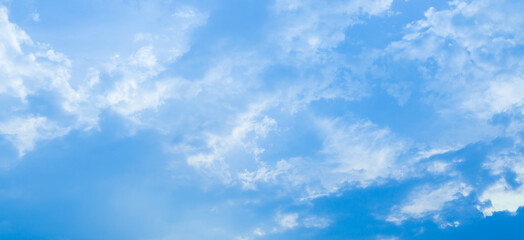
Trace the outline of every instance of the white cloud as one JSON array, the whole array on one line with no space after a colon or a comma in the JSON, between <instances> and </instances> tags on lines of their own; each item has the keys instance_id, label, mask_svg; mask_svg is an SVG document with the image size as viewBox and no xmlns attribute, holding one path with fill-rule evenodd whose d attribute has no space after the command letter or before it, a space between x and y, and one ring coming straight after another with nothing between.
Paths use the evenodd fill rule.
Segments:
<instances>
[{"instance_id":1,"label":"white cloud","mask_svg":"<svg viewBox=\"0 0 524 240\"><path fill-rule=\"evenodd\" d=\"M34 43L26 33L10 22L5 7L0 8L0 77L7 80L0 87L0 93L19 99L20 105L1 113L7 116L19 116L0 121L0 132L16 146L21 156L33 149L36 142L61 136L73 129L90 129L98 125L98 114L106 108L137 124L161 130L175 120L184 139L175 149L184 156L188 165L221 178L228 183L240 184L244 189L256 189L258 184L278 184L298 192L305 199L329 195L348 185L364 187L390 179L402 179L414 169L412 163L451 150L447 148L421 152L410 161L402 157L411 145L387 129L366 121L347 121L340 119L311 120L322 149L309 156L299 155L281 160L265 160L262 156L271 145L261 143L275 132L279 113L291 118L310 103L322 99L343 99L349 101L366 96L366 83L353 80L349 73L336 80L340 68L328 65L344 63L332 60L316 65L319 56L344 41L346 29L359 21L360 17L384 14L391 8L392 0L323 2L286 0L275 2L275 19L280 25L272 36L284 50L284 59L296 57L304 69L323 69L317 73L301 72L287 85L270 85L276 88L273 92L253 91L266 87L262 74L264 68L273 64L263 53L237 53L217 58L199 79L167 78L162 75L165 69L190 49L189 36L193 29L206 23L208 15L192 8L182 8L171 15L172 24L161 33L139 33L135 35L136 51L115 56L102 67L93 67L84 80L75 79L76 85L70 83L73 63L64 55L42 44ZM436 61L439 69L428 78L428 89L441 93L445 100L443 106L455 114L472 114L484 121L495 114L520 108L524 103L523 63L509 52L524 41L521 14L512 10L503 14L509 2L471 1L453 1L447 10L428 9L423 20L410 24L403 39L390 45L385 54L416 61ZM468 195L472 188L460 182L451 182L437 188L425 187L389 217L390 221L401 222L409 218L420 218L441 210L446 203ZM27 97L41 91L49 91L58 96L60 109L75 117L74 121L53 118L49 116L30 117L20 109L27 109ZM480 200L491 201L492 206L482 210L487 214L501 210L513 211L518 204L501 202L503 197L520 197L520 189L513 190L503 183L498 183L485 191ZM307 227L325 228L330 222L322 218L306 218L299 222L298 215L286 214L277 222L284 228L294 228L301 223ZM409 84L386 85L387 91L403 104L409 97ZM185 118L160 119L162 107L171 100ZM439 174L449 171L449 162L437 161L424 166L430 173ZM467 26L456 24L455 18L464 18ZM516 164L510 167L516 171L520 165ZM421 69L431 75L431 69Z\"/></svg>"},{"instance_id":2,"label":"white cloud","mask_svg":"<svg viewBox=\"0 0 524 240\"><path fill-rule=\"evenodd\" d=\"M18 150L20 158L34 148L34 144L39 140L50 139L66 134L71 127L63 127L58 123L43 116L34 117L24 112L28 103L27 96L43 91L51 91L59 98L65 102L73 101L79 97L77 92L72 89L68 81L70 75L69 70L72 64L67 57L41 44L35 44L26 33L13 23L9 22L7 8L0 6L0 48L0 77L3 82L0 86L0 93L11 101L10 106L4 106L0 113L4 118L0 120L0 133L12 142Z\"/></svg>"},{"instance_id":3,"label":"white cloud","mask_svg":"<svg viewBox=\"0 0 524 240\"><path fill-rule=\"evenodd\" d=\"M318 228L322 229L327 227L331 224L331 220L327 218L312 216L313 217L304 218L302 221L303 225L307 228Z\"/></svg>"},{"instance_id":4,"label":"white cloud","mask_svg":"<svg viewBox=\"0 0 524 240\"><path fill-rule=\"evenodd\" d=\"M113 88L103 93L104 97L102 102L102 106L111 108L114 111L138 124L141 124L140 114L142 111L151 109L155 110L160 106L164 104L167 100L185 95L195 90L187 89L188 82L180 78L158 79L158 75L164 71L166 65L171 63L190 49L189 38L190 33L196 28L206 23L208 16L195 9L190 8L186 8L173 13L173 18L170 26L166 27L165 32L160 34L142 33L135 34L135 41L140 41L147 40L148 44L140 48L135 52L126 58L122 58L117 54L104 70L115 77L115 82ZM198 86L190 87L188 88L194 88Z\"/></svg>"},{"instance_id":5,"label":"white cloud","mask_svg":"<svg viewBox=\"0 0 524 240\"><path fill-rule=\"evenodd\" d=\"M333 174L343 174L345 177L341 181L358 182L364 187L380 178L395 177L403 173L397 173L395 168L398 163L400 154L407 149L407 143L395 138L395 136L387 129L378 127L370 122L359 122L347 125L347 124L338 119L321 121L320 125L326 137L323 144L323 148L322 152L327 155L327 162L336 166L332 171Z\"/></svg>"},{"instance_id":6,"label":"white cloud","mask_svg":"<svg viewBox=\"0 0 524 240\"><path fill-rule=\"evenodd\" d=\"M284 231L297 228L297 227L316 228L322 229L328 227L331 223L331 219L315 216L311 216L304 218L300 217L299 213L279 213L275 216L275 220L279 227L280 228L274 228L272 233L277 232Z\"/></svg>"},{"instance_id":7,"label":"white cloud","mask_svg":"<svg viewBox=\"0 0 524 240\"><path fill-rule=\"evenodd\" d=\"M494 212L498 212L505 211L515 214L519 207L524 206L524 184L516 188L512 188L506 181L505 179L500 179L500 180L486 189L479 198L479 201L484 202L485 206L479 206L479 210L483 212L484 216L491 216Z\"/></svg>"},{"instance_id":8,"label":"white cloud","mask_svg":"<svg viewBox=\"0 0 524 240\"><path fill-rule=\"evenodd\" d=\"M150 68L154 67L157 63L157 58L153 53L153 46L149 45L150 46L145 46L141 48L134 54L129 58L129 64L132 66L142 67L146 68Z\"/></svg>"},{"instance_id":9,"label":"white cloud","mask_svg":"<svg viewBox=\"0 0 524 240\"><path fill-rule=\"evenodd\" d=\"M2 32L2 36L0 36L0 76L4 81L0 88L0 94L6 94L10 96L18 98L25 103L27 94L31 94L41 89L55 89L66 95L70 88L66 81L69 76L69 71L70 63L65 56L50 49L45 49L41 46L35 45L28 35L15 24L9 22L7 9L0 5L0 32ZM30 53L24 53L23 46L31 47L34 52Z\"/></svg>"},{"instance_id":10,"label":"white cloud","mask_svg":"<svg viewBox=\"0 0 524 240\"><path fill-rule=\"evenodd\" d=\"M522 145L518 144L514 146L514 149L507 150L505 151L501 151L488 157L488 160L483 163L483 167L489 170L494 175L500 175L507 171L515 172L516 176L515 180L518 182L524 183L524 156L516 150Z\"/></svg>"},{"instance_id":11,"label":"white cloud","mask_svg":"<svg viewBox=\"0 0 524 240\"><path fill-rule=\"evenodd\" d=\"M336 146L335 139L329 144L325 142L325 150L318 163L305 164L310 156L299 156L293 159L306 159L302 161L275 160L261 161L260 157L268 146L261 147L256 141L265 139L264 134L258 134L253 121L260 121L266 111L288 112L290 117L302 110L310 103L322 99L344 99L349 101L361 98L367 94L366 85L353 79L348 74L338 77L339 69L330 62L325 64L319 72L302 72L294 79L285 80L282 84L267 83L261 77L265 67L277 65L282 61L288 65L288 57L296 60L296 52L305 56L314 56L319 51L333 48L344 40L345 29L358 21L358 17L381 14L389 10L392 0L381 1L338 1L327 4L308 1L277 1L273 9L279 21L276 34L269 34L286 50L282 59L267 59L267 55L261 52L256 52L240 59L230 57L234 62L224 61L208 71L198 86L199 91L193 102L199 103L202 97L206 98L206 103L216 100L211 106L220 109L231 104L232 99L242 98L233 108L248 109L245 114L240 110L224 110L228 114L212 116L214 120L203 119L214 124L217 118L223 118L227 120L216 124L227 131L212 129L200 130L174 148L185 153L188 164L212 175L218 175L230 182L240 183L244 189L255 189L257 184L278 182L282 184L307 186L309 183L317 181L317 175L326 173L331 175L321 179L320 186L307 190L309 196L318 196L336 191L341 186L348 183L369 184L380 178L390 178L395 170L387 170L380 164L390 165L401 151L398 142L389 147L385 143L388 139L381 140L375 139L362 143L356 143L365 138L365 130L357 133L362 139L353 139L348 135L345 143L358 145L349 150L342 144ZM254 112L248 108L253 102L264 102L255 117L245 118ZM314 63L298 61L297 70L306 69L305 64L314 69L320 68ZM389 133L370 130L374 127L369 124L370 134L378 133L370 138L386 138ZM272 92L259 92L259 88L266 85L277 88ZM206 142L204 147L186 142L196 139ZM370 168L373 163L378 163L381 169ZM324 127L319 127L319 132L325 132ZM247 63L256 68L242 66ZM307 165L315 170L295 164ZM240 116L231 120L230 115ZM223 95L228 95L230 99L224 99ZM331 165L337 165L337 169L333 169ZM257 62L250 59L262 59ZM331 138L339 133L332 133ZM296 169L291 170L289 165ZM373 160L362 161L369 158Z\"/></svg>"},{"instance_id":12,"label":"white cloud","mask_svg":"<svg viewBox=\"0 0 524 240\"><path fill-rule=\"evenodd\" d=\"M34 118L34 123L28 120L27 124L32 131L22 128L17 128L20 132L29 131L32 135L24 138L19 134L4 129L4 135L8 136L19 150L21 156L32 149L37 139L47 139L61 134L47 134L45 127L49 121L64 129L81 129L88 130L97 127L99 113L104 109L108 108L137 124L141 124L140 113L150 109L155 110L167 100L187 93L179 94L180 87L186 89L186 81L174 78L170 79L155 79L164 69L164 65L173 62L182 54L189 50L189 35L192 29L206 23L207 15L190 8L184 9L185 15L176 14L172 16L171 26L166 26L165 32L157 35L148 43L126 58L116 57L107 61L104 67L97 66L88 69L86 78L71 79L72 63L66 55L55 51L46 44L34 43L28 35L16 25L9 21L7 8L0 6L0 72L0 77L4 82L0 87L0 94L15 98L10 106L3 106L2 115L24 118L33 103L27 100L28 96L38 95L44 92L51 92L53 97L38 100L50 107L59 106L57 110L65 113L66 117L45 116L47 113L39 113L42 117ZM104 74L110 78L105 79L101 87L100 74ZM111 84L114 89L107 89Z\"/></svg>"},{"instance_id":13,"label":"white cloud","mask_svg":"<svg viewBox=\"0 0 524 240\"><path fill-rule=\"evenodd\" d=\"M264 236L266 234L262 229L258 228L257 227L254 231L253 229L253 234L256 236Z\"/></svg>"},{"instance_id":14,"label":"white cloud","mask_svg":"<svg viewBox=\"0 0 524 240\"><path fill-rule=\"evenodd\" d=\"M325 119L316 121L318 133L323 141L323 147L313 156L302 156L279 161L272 164L261 159L254 171L241 171L237 177L244 189L255 189L257 184L277 184L281 187L297 194L304 200L325 196L337 192L342 187L349 185L364 187L373 184L379 184L385 180L393 178L398 179L406 177L413 167L409 162L400 159L401 154L407 149L408 145L387 130L365 121L347 122L341 119Z\"/></svg>"},{"instance_id":15,"label":"white cloud","mask_svg":"<svg viewBox=\"0 0 524 240\"><path fill-rule=\"evenodd\" d=\"M361 0L341 1L330 1L329 4L322 2L304 0L306 1L300 1L280 0L275 3L274 9L277 17L277 23L280 28L278 32L274 37L281 45L287 53L294 52L306 56L315 56L320 50L334 48L345 39L345 32L346 28L358 22L358 17L368 15L378 15L383 13L391 7L392 0L379 0L365 1Z\"/></svg>"},{"instance_id":16,"label":"white cloud","mask_svg":"<svg viewBox=\"0 0 524 240\"><path fill-rule=\"evenodd\" d=\"M7 9L3 6L0 6L0 28L3 34L0 38L0 42L2 43L2 55L6 54L12 51L17 52L15 53L22 54L21 44L27 43L28 44L32 43L32 42L28 35L16 25L10 22L9 22Z\"/></svg>"},{"instance_id":17,"label":"white cloud","mask_svg":"<svg viewBox=\"0 0 524 240\"><path fill-rule=\"evenodd\" d=\"M245 238L252 239L257 239L264 236L270 237L271 235L278 234L291 230L298 228L310 228L323 229L329 227L332 222L333 221L325 217L313 216L304 217L300 214L295 212L290 212L286 213L278 212L273 218L274 223L269 225L266 229L260 227L256 227L251 233L251 237L243 235Z\"/></svg>"},{"instance_id":18,"label":"white cloud","mask_svg":"<svg viewBox=\"0 0 524 240\"><path fill-rule=\"evenodd\" d=\"M298 213L288 213L286 214L277 214L276 218L276 222L284 229L292 229L298 226L299 225L298 220L299 216Z\"/></svg>"},{"instance_id":19,"label":"white cloud","mask_svg":"<svg viewBox=\"0 0 524 240\"><path fill-rule=\"evenodd\" d=\"M257 183L275 181L279 175L285 174L289 171L292 166L287 162L281 159L276 165L275 169L270 169L262 162L261 167L260 165L256 171L250 172L246 170L238 174L238 178L242 185L242 188L247 189L255 189Z\"/></svg>"},{"instance_id":20,"label":"white cloud","mask_svg":"<svg viewBox=\"0 0 524 240\"><path fill-rule=\"evenodd\" d=\"M508 111L524 104L524 99L519 93L523 91L524 86L522 77L524 68L519 56L512 51L524 43L524 32L521 27L524 23L524 18L518 9L522 9L522 3L513 1L489 1L485 0L467 1L455 0L449 3L450 8L442 10L429 9L425 14L425 18L407 26L408 32L401 41L392 43L386 50L397 58L411 59L427 63L433 61L437 64L437 69L434 73L430 66L421 66L422 71L426 73L428 80L427 89L438 92L446 98L439 98L440 106L450 109L456 113L464 115L470 113L481 119L489 119L495 114Z\"/></svg>"},{"instance_id":21,"label":"white cloud","mask_svg":"<svg viewBox=\"0 0 524 240\"><path fill-rule=\"evenodd\" d=\"M387 219L387 221L395 222L399 224L410 218L422 218L431 215L436 214L444 208L446 204L459 198L468 196L473 189L464 183L456 181L451 181L437 187L430 186L428 185L414 191L408 197L407 203L401 206L394 207L391 214Z\"/></svg>"},{"instance_id":22,"label":"white cloud","mask_svg":"<svg viewBox=\"0 0 524 240\"><path fill-rule=\"evenodd\" d=\"M4 135L17 147L20 158L29 151L33 150L34 146L37 141L51 139L67 134L70 129L60 127L54 123L50 122L44 117L30 117L24 118L16 117L4 122L0 122L0 134Z\"/></svg>"},{"instance_id":23,"label":"white cloud","mask_svg":"<svg viewBox=\"0 0 524 240\"><path fill-rule=\"evenodd\" d=\"M135 121L136 123L140 122L136 114L148 109L156 109L167 100L174 97L172 93L176 93L175 81L170 81L156 82L150 85L143 84L139 81L128 79L128 80L115 83L114 89L108 93L105 99L105 103L114 111L125 117Z\"/></svg>"},{"instance_id":24,"label":"white cloud","mask_svg":"<svg viewBox=\"0 0 524 240\"><path fill-rule=\"evenodd\" d=\"M451 164L452 163L440 161L434 161L427 167L427 171L431 173L437 174L442 173L448 172L449 169Z\"/></svg>"},{"instance_id":25,"label":"white cloud","mask_svg":"<svg viewBox=\"0 0 524 240\"><path fill-rule=\"evenodd\" d=\"M0 86L0 93L19 100L20 104L3 111L1 116L15 116L0 120L0 133L17 147L20 157L32 150L39 141L63 136L73 129L91 129L97 126L99 113L107 109L138 125L153 128L165 133L171 123L177 126L177 135L185 139L172 149L184 158L187 164L212 176L217 176L226 183L240 184L245 190L253 190L262 184L274 184L298 194L304 200L337 193L344 186L365 187L392 179L406 179L419 166L412 163L458 149L447 147L418 152L413 156L403 156L412 145L388 129L365 120L319 119L314 116L300 116L310 122L321 148L310 155L298 153L284 159L264 159L263 154L275 146L261 142L285 137L285 126L281 127L280 119L293 118L310 103L323 99L342 99L348 101L360 99L368 94L366 83L354 80L351 75L337 76L348 65L332 56L320 59L344 40L346 28L359 22L359 18L387 13L393 0L355 0L330 2L283 0L275 3L275 18L279 25L271 36L285 50L281 59L269 59L262 51L253 53L228 53L212 62L199 79L166 77L161 73L190 49L190 32L207 21L208 15L192 8L181 8L170 16L170 25L161 33L136 33L134 41L139 47L134 51L117 55L103 66L90 68L85 79L75 79L76 86L70 82L73 63L66 56L42 44L36 43L19 27L9 22L6 8L0 7L0 76L6 83ZM432 64L434 60L439 67L434 71L425 65L420 68L427 76L426 88L440 97L433 103L454 116L472 114L483 122L496 114L522 108L524 104L524 63L510 52L524 41L522 14L508 8L509 1L453 1L447 10L429 9L422 20L410 24L403 39L390 45L383 54L393 54L396 59L406 59ZM414 191L405 203L394 208L387 220L400 223L408 219L435 216L450 203L469 194L473 188L455 179L438 187L427 185ZM485 189L479 200L488 204L479 209L487 216L497 211L515 212L524 202L524 187L511 188L504 179ZM50 91L58 97L61 110L75 117L74 121L26 114L28 97L42 91ZM326 228L332 223L330 219L318 217L299 217L298 213L277 214L275 221L283 229L293 229L302 226L309 228ZM286 83L281 85L265 82L263 70L295 57L298 74L290 79L276 79ZM520 160L506 158L485 163L495 176L509 169L517 174L516 182L523 183L524 165ZM397 83L385 86L387 92L404 105L410 97L409 84ZM443 174L450 171L451 162L432 160L422 168L432 174ZM465 132L484 131L482 125L466 121L469 127ZM170 103L171 118L163 118L162 107ZM268 231L254 229L254 236L264 236ZM467 24L457 24L456 18L464 20ZM458 226L458 221L443 225ZM275 131L284 134L274 136Z\"/></svg>"},{"instance_id":26,"label":"white cloud","mask_svg":"<svg viewBox=\"0 0 524 240\"><path fill-rule=\"evenodd\" d=\"M441 10L431 8L426 11L424 18L406 26L407 33L402 40L390 44L384 54L391 54L395 60L410 60L416 63L425 79L424 85L425 93L431 95L425 100L434 105L443 119L451 119L457 128L450 131L459 132L460 137L451 137L447 145L462 145L481 140L487 140L502 136L509 137L519 142L518 133L524 129L521 119L524 105L524 87L522 55L518 51L524 43L524 32L522 28L524 17L520 12L524 5L517 1L501 1L479 0L465 1L456 0L449 2L449 7ZM519 154L513 152L499 152L485 162L484 167L501 180L485 189L478 200L485 203L479 207L486 217L497 211L515 212L522 204L522 187L510 187L502 176L508 171L516 174L514 181L522 185L524 177L524 165ZM390 220L400 222L408 218L431 214L438 209L423 208L413 202L411 209L397 208L398 213L391 214ZM519 115L511 119L508 126L493 126L490 122L494 116L503 113ZM441 161L435 161L426 169L434 174L449 172L449 164ZM451 193L456 190L446 192L451 200L461 195ZM442 203L433 205L441 207ZM421 159L427 156L423 153Z\"/></svg>"},{"instance_id":27,"label":"white cloud","mask_svg":"<svg viewBox=\"0 0 524 240\"><path fill-rule=\"evenodd\" d=\"M483 203L478 209L483 212L484 216L490 216L495 212L507 211L515 214L519 207L524 206L524 156L517 151L511 151L500 152L496 154L489 156L487 161L482 165L494 175L501 177L498 181L486 188L479 197L479 201ZM502 176L507 172L511 172L515 173L515 177L513 180L520 186L513 187L507 183L506 179Z\"/></svg>"},{"instance_id":28,"label":"white cloud","mask_svg":"<svg viewBox=\"0 0 524 240\"><path fill-rule=\"evenodd\" d=\"M276 121L268 116L260 116L263 110L265 110L265 104L258 104L250 107L248 111L239 115L235 121L235 125L228 134L224 135L206 134L206 147L209 153L204 153L200 152L195 154L190 154L187 158L187 163L191 166L208 171L212 170L216 175L223 176L225 181L229 183L231 174L232 173L226 172L229 167L229 163L225 159L229 154L240 151L244 152L252 156L252 160L256 160L258 155L263 152L262 148L258 147L257 141L264 138L276 125ZM244 173L239 175L244 183L244 188L252 188L250 182L254 180L250 178L261 179L269 177L267 172L263 170L256 174Z\"/></svg>"},{"instance_id":29,"label":"white cloud","mask_svg":"<svg viewBox=\"0 0 524 240\"><path fill-rule=\"evenodd\" d=\"M426 150L421 151L417 153L418 157L417 156L417 160L430 158L437 155L446 153L460 149L459 147L455 147L451 148L452 147L449 147L445 148L438 148Z\"/></svg>"}]
</instances>

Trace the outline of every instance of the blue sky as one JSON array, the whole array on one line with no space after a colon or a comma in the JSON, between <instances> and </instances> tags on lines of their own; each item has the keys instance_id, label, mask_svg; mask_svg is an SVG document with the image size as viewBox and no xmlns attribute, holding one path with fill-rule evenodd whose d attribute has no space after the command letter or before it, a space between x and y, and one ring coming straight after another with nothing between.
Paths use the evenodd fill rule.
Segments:
<instances>
[{"instance_id":1,"label":"blue sky","mask_svg":"<svg viewBox=\"0 0 524 240\"><path fill-rule=\"evenodd\" d=\"M524 27L524 2L504 0L350 0L316 1L304 0L238 1L106 0L76 1L0 0L0 239L132 239L141 240L220 239L248 240L265 239L522 239L524 195Z\"/></svg>"}]
</instances>

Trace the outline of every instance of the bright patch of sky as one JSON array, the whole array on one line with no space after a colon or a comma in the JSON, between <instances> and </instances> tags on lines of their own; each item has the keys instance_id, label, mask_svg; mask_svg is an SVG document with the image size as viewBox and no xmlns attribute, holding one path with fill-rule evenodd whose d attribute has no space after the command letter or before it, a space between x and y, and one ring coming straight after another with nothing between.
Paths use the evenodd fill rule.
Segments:
<instances>
[{"instance_id":1,"label":"bright patch of sky","mask_svg":"<svg viewBox=\"0 0 524 240\"><path fill-rule=\"evenodd\" d=\"M184 1L160 0L144 1L110 0L70 1L0 0L0 239L126 239L151 240L198 239L407 239L522 238L524 189L524 2L505 0L358 0Z\"/></svg>"}]
</instances>

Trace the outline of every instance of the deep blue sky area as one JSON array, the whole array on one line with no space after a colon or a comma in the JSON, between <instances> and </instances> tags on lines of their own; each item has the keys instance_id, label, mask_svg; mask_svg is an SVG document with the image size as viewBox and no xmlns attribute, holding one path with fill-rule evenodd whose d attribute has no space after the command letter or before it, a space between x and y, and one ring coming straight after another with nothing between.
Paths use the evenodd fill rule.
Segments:
<instances>
[{"instance_id":1,"label":"deep blue sky area","mask_svg":"<svg viewBox=\"0 0 524 240\"><path fill-rule=\"evenodd\" d=\"M510 0L340 0L326 1L298 0L243 1L105 0L76 1L0 0L0 239L96 240L309 239L401 240L406 239L524 239L524 79L524 3Z\"/></svg>"}]
</instances>

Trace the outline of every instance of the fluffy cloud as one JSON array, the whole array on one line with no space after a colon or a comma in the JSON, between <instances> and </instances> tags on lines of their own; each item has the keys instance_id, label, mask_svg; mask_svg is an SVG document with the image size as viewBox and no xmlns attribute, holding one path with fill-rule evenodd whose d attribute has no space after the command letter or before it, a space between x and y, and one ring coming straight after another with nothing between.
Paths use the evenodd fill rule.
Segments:
<instances>
[{"instance_id":1,"label":"fluffy cloud","mask_svg":"<svg viewBox=\"0 0 524 240\"><path fill-rule=\"evenodd\" d=\"M21 157L34 148L35 143L40 140L51 139L66 134L70 128L62 126L44 116L33 116L34 114L28 111L28 106L32 103L28 100L28 96L47 91L55 93L57 98L66 103L74 101L82 96L72 89L68 81L70 75L69 70L71 63L67 57L43 45L34 43L27 34L16 25L9 22L7 10L3 5L0 9L0 30L2 34L0 38L0 77L2 81L0 88L0 93L6 101L2 105L2 109L0 113L0 133L8 138L16 147ZM25 52L26 47L29 51Z\"/></svg>"},{"instance_id":2,"label":"fluffy cloud","mask_svg":"<svg viewBox=\"0 0 524 240\"><path fill-rule=\"evenodd\" d=\"M477 207L483 212L484 216L491 216L494 212L507 211L515 214L519 207L524 206L524 184L524 156L514 149L513 150L498 153L489 157L488 161L484 162L484 167L490 171L495 176L499 177L500 179L485 189L479 197L481 204ZM507 180L511 180L512 182L516 182L518 186L513 186L508 184ZM514 175L507 175L508 171L514 173Z\"/></svg>"},{"instance_id":3,"label":"fluffy cloud","mask_svg":"<svg viewBox=\"0 0 524 240\"><path fill-rule=\"evenodd\" d=\"M505 211L515 214L519 207L524 206L524 185L517 188L511 187L503 178L497 182L486 189L479 198L480 201L486 204L486 206L479 207L479 208L485 216L491 216L494 212L498 212Z\"/></svg>"},{"instance_id":4,"label":"fluffy cloud","mask_svg":"<svg viewBox=\"0 0 524 240\"><path fill-rule=\"evenodd\" d=\"M65 98L71 98L74 94L68 82L70 62L64 55L56 52L40 44L35 44L28 35L15 24L9 22L7 9L1 5L0 10L0 30L3 34L0 38L0 76L4 82L0 88L0 94L5 94L19 99L25 103L27 96L41 90L47 90L56 91ZM23 48L27 45L33 52L25 53Z\"/></svg>"}]
</instances>

